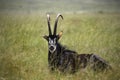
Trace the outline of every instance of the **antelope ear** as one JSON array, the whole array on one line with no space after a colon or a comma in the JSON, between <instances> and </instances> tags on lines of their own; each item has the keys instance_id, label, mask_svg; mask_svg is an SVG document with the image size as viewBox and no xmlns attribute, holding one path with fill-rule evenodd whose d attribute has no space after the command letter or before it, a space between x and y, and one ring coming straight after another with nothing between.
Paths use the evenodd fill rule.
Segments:
<instances>
[{"instance_id":1,"label":"antelope ear","mask_svg":"<svg viewBox=\"0 0 120 80\"><path fill-rule=\"evenodd\" d=\"M59 40L60 39L63 33L63 31L61 31L58 35Z\"/></svg>"},{"instance_id":2,"label":"antelope ear","mask_svg":"<svg viewBox=\"0 0 120 80\"><path fill-rule=\"evenodd\" d=\"M48 41L49 37L46 35L45 35L42 37Z\"/></svg>"}]
</instances>

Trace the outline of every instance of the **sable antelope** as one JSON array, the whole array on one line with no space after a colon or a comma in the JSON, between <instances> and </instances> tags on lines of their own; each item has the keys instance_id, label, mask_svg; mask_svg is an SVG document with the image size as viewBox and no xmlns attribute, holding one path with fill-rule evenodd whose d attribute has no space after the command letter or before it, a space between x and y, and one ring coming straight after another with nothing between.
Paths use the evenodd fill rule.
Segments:
<instances>
[{"instance_id":1,"label":"sable antelope","mask_svg":"<svg viewBox=\"0 0 120 80\"><path fill-rule=\"evenodd\" d=\"M95 70L100 69L102 70L107 68L108 66L109 68L109 64L106 61L94 54L79 54L76 52L72 50L70 50L66 48L63 46L58 42L61 36L62 36L62 32L58 33L60 34L56 34L57 32L57 27L58 19L61 18L63 19L63 16L60 14L58 14L56 19L55 21L53 34L52 32L50 24L50 16L51 15L47 14L47 19L48 27L49 35L42 36L45 37L43 38L47 40L48 44L48 62L50 70L54 70L57 69L61 71L62 72L67 72L65 71L73 73L78 70L78 69L88 67L86 66L90 64L91 68L93 68Z\"/></svg>"}]
</instances>

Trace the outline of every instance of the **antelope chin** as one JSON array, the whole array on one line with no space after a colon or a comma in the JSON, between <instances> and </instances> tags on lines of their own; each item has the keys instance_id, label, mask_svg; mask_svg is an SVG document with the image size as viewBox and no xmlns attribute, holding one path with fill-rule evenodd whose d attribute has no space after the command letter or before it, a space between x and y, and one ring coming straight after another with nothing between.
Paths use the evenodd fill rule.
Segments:
<instances>
[{"instance_id":1,"label":"antelope chin","mask_svg":"<svg viewBox=\"0 0 120 80\"><path fill-rule=\"evenodd\" d=\"M51 50L49 46L49 51L52 53L54 53L56 49L56 47L52 47L54 48L52 49Z\"/></svg>"}]
</instances>

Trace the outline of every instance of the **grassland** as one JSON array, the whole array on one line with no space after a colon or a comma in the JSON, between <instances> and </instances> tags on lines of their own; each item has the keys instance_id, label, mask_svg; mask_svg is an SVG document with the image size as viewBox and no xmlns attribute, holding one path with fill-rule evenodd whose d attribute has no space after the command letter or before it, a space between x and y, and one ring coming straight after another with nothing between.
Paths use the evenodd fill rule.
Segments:
<instances>
[{"instance_id":1,"label":"grassland","mask_svg":"<svg viewBox=\"0 0 120 80\"><path fill-rule=\"evenodd\" d=\"M0 15L0 80L120 80L120 15L118 14L63 14L64 18L64 20L60 20L59 23L58 28L58 32L62 30L63 30L63 35L60 41L63 45L67 45L67 47L76 51L80 54L83 53L93 53L97 54L109 62L113 68L113 71L96 73L90 70L81 70L79 71L75 74L62 74L58 72L55 72L51 73L48 68L47 55L47 43L42 37L43 35L48 34L48 32L46 20L46 16L45 14L43 15ZM51 15L52 19L51 20L52 25L54 25L54 20L56 16L55 15Z\"/></svg>"},{"instance_id":2,"label":"grassland","mask_svg":"<svg viewBox=\"0 0 120 80\"><path fill-rule=\"evenodd\" d=\"M82 12L80 11L85 12L100 12L98 11L103 12L120 12L120 8L119 10L120 5L120 1L118 0L84 0L86 1L82 0L51 0L53 1L47 0L0 0L0 12L5 12L3 11L10 13L10 12L15 13L22 12L20 11L24 12L22 11L27 12L46 12L44 13L49 12L53 13L58 12L80 12L78 11Z\"/></svg>"}]
</instances>

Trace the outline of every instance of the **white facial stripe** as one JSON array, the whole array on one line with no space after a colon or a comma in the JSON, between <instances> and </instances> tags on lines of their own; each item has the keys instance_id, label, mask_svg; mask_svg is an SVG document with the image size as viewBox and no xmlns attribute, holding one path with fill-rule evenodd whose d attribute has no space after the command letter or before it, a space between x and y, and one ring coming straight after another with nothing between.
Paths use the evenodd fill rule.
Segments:
<instances>
[{"instance_id":1,"label":"white facial stripe","mask_svg":"<svg viewBox=\"0 0 120 80\"><path fill-rule=\"evenodd\" d=\"M56 43L56 37L54 40L54 43Z\"/></svg>"},{"instance_id":2,"label":"white facial stripe","mask_svg":"<svg viewBox=\"0 0 120 80\"><path fill-rule=\"evenodd\" d=\"M53 39L49 38L49 50L52 54L56 49L56 38ZM50 49L51 45L53 48L54 49Z\"/></svg>"},{"instance_id":3,"label":"white facial stripe","mask_svg":"<svg viewBox=\"0 0 120 80\"><path fill-rule=\"evenodd\" d=\"M51 40L51 44L53 44L53 40Z\"/></svg>"},{"instance_id":4,"label":"white facial stripe","mask_svg":"<svg viewBox=\"0 0 120 80\"><path fill-rule=\"evenodd\" d=\"M51 45L56 43L56 39L55 37L53 41L50 37L49 39L49 44L51 44Z\"/></svg>"}]
</instances>

